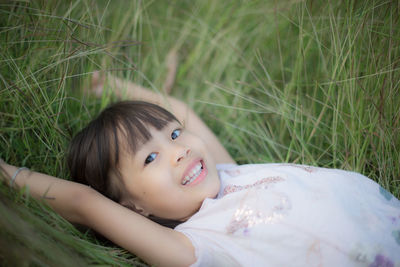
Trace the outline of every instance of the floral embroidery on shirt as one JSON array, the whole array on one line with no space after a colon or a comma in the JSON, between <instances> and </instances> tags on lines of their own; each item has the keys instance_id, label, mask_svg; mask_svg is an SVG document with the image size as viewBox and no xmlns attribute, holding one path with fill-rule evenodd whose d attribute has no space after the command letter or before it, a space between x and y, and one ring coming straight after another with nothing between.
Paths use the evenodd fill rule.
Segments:
<instances>
[{"instance_id":1,"label":"floral embroidery on shirt","mask_svg":"<svg viewBox=\"0 0 400 267\"><path fill-rule=\"evenodd\" d=\"M357 263L361 263L363 264L359 266L369 266L367 265L371 263L371 257L373 257L374 256L369 253L368 244L366 247L366 244L358 242L356 242L355 241L354 246L350 252L349 250L349 257Z\"/></svg>"},{"instance_id":2,"label":"floral embroidery on shirt","mask_svg":"<svg viewBox=\"0 0 400 267\"><path fill-rule=\"evenodd\" d=\"M222 196L224 196L231 193L237 192L242 190L260 186L263 186L263 190L267 188L269 184L273 184L285 180L281 177L277 176L273 176L271 177L263 178L255 183L247 185L242 186L238 185L229 185L225 187L223 192Z\"/></svg>"},{"instance_id":3,"label":"floral embroidery on shirt","mask_svg":"<svg viewBox=\"0 0 400 267\"><path fill-rule=\"evenodd\" d=\"M366 263L368 258L366 254L361 252L358 252L360 253L354 255L353 259L357 262Z\"/></svg>"},{"instance_id":4,"label":"floral embroidery on shirt","mask_svg":"<svg viewBox=\"0 0 400 267\"><path fill-rule=\"evenodd\" d=\"M375 257L374 262L369 265L369 267L393 267L394 265L394 263L388 258L383 255L379 254L378 253Z\"/></svg>"},{"instance_id":5,"label":"floral embroidery on shirt","mask_svg":"<svg viewBox=\"0 0 400 267\"><path fill-rule=\"evenodd\" d=\"M398 223L400 220L400 215L396 216L398 217L389 215L388 217L390 222L394 225Z\"/></svg>"},{"instance_id":6,"label":"floral embroidery on shirt","mask_svg":"<svg viewBox=\"0 0 400 267\"><path fill-rule=\"evenodd\" d=\"M301 165L289 163L284 163L286 164L280 164L280 166L288 166L298 168L303 170L309 173L315 172L317 169L317 168L310 166L305 165Z\"/></svg>"},{"instance_id":7,"label":"floral embroidery on shirt","mask_svg":"<svg viewBox=\"0 0 400 267\"><path fill-rule=\"evenodd\" d=\"M307 260L308 266L322 266L322 260L321 247L321 243L319 239L317 237L311 244L308 248L307 253Z\"/></svg>"},{"instance_id":8,"label":"floral embroidery on shirt","mask_svg":"<svg viewBox=\"0 0 400 267\"><path fill-rule=\"evenodd\" d=\"M242 204L235 212L230 222L227 227L227 234L233 234L240 230L243 230L243 234L247 236L251 228L259 224L273 224L278 222L283 219L284 216L291 207L291 203L289 199L285 194L279 193L273 193L268 195L267 199L260 203L258 198L254 198L250 201L246 201L246 204ZM251 194L256 194L256 190L252 190L242 199L244 200ZM263 211L266 207L267 212L263 212L257 205L263 205Z\"/></svg>"}]
</instances>

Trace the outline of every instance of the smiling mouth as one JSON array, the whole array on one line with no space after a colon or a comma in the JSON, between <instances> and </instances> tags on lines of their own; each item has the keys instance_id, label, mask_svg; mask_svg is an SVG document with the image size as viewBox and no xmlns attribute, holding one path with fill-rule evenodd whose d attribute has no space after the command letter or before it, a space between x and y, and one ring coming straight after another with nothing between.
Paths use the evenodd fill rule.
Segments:
<instances>
[{"instance_id":1,"label":"smiling mouth","mask_svg":"<svg viewBox=\"0 0 400 267\"><path fill-rule=\"evenodd\" d=\"M202 173L204 169L203 166L203 162L201 161L199 161L191 170L188 175L186 175L182 181L182 185L188 185L197 180Z\"/></svg>"}]
</instances>

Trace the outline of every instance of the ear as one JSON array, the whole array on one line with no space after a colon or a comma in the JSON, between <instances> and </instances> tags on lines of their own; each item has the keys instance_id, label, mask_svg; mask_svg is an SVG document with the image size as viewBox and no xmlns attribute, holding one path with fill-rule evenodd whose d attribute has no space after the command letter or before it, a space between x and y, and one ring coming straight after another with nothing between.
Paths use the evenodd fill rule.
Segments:
<instances>
[{"instance_id":1,"label":"ear","mask_svg":"<svg viewBox=\"0 0 400 267\"><path fill-rule=\"evenodd\" d=\"M123 200L118 203L125 207L144 216L147 217L151 214L145 210L142 206L135 203L131 200Z\"/></svg>"}]
</instances>

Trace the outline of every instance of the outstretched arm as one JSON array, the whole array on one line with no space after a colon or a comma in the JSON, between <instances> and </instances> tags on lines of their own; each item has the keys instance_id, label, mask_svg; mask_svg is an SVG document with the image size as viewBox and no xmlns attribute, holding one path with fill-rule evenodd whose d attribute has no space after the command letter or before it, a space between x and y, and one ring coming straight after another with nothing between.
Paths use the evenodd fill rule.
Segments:
<instances>
[{"instance_id":1,"label":"outstretched arm","mask_svg":"<svg viewBox=\"0 0 400 267\"><path fill-rule=\"evenodd\" d=\"M71 222L85 225L97 231L113 242L133 253L152 265L161 266L187 266L195 261L193 246L187 238L181 233L159 225L144 217L114 202L87 186L77 183L61 179L33 171L23 170L18 175L15 180L14 186L21 187L27 186L31 195L35 198L44 200L58 213ZM12 176L18 168L14 166L7 164L0 159L0 166L3 171L3 176L9 184Z\"/></svg>"},{"instance_id":2,"label":"outstretched arm","mask_svg":"<svg viewBox=\"0 0 400 267\"><path fill-rule=\"evenodd\" d=\"M50 205L53 209L70 222L77 223L82 223L78 208L82 198L86 193L92 191L89 187L84 185L53 177L48 175L27 170L22 170L17 175L12 186L16 188L22 188L26 186L29 191L30 195L36 199L42 199ZM0 159L0 165L2 172L1 178L6 179L5 182L9 184L13 174L15 174L18 168L6 163Z\"/></svg>"},{"instance_id":3,"label":"outstretched arm","mask_svg":"<svg viewBox=\"0 0 400 267\"><path fill-rule=\"evenodd\" d=\"M196 113L187 105L183 102L171 96L164 96L126 80L123 80L111 75L107 75L107 80L109 84L118 97L123 97L124 95L129 98L150 102L161 106L172 112L185 127L189 131L195 133L204 140L208 147L207 148L214 157L217 163L236 163L215 135ZM97 93L103 89L103 83L97 83Z\"/></svg>"}]
</instances>

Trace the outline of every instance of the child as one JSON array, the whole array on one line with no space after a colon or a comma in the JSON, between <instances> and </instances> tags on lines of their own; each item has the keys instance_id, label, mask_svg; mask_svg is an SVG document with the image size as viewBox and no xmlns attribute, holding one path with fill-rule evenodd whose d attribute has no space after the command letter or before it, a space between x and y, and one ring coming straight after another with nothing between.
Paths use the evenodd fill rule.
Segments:
<instances>
[{"instance_id":1,"label":"child","mask_svg":"<svg viewBox=\"0 0 400 267\"><path fill-rule=\"evenodd\" d=\"M38 199L45 194L47 203L69 221L86 225L155 266L391 266L400 266L400 202L376 183L357 173L292 164L254 164L238 166L206 125L183 103L169 96L169 106L175 116L159 106L140 101L119 102L106 109L75 137L71 145L68 161L72 175L80 184L15 167L2 162L1 166L9 177L11 185L28 186L32 195ZM140 99L163 105L162 97L135 85L110 77L118 96L126 86L128 97ZM152 220L176 227L172 229L156 223ZM102 90L102 82L96 88Z\"/></svg>"}]
</instances>

